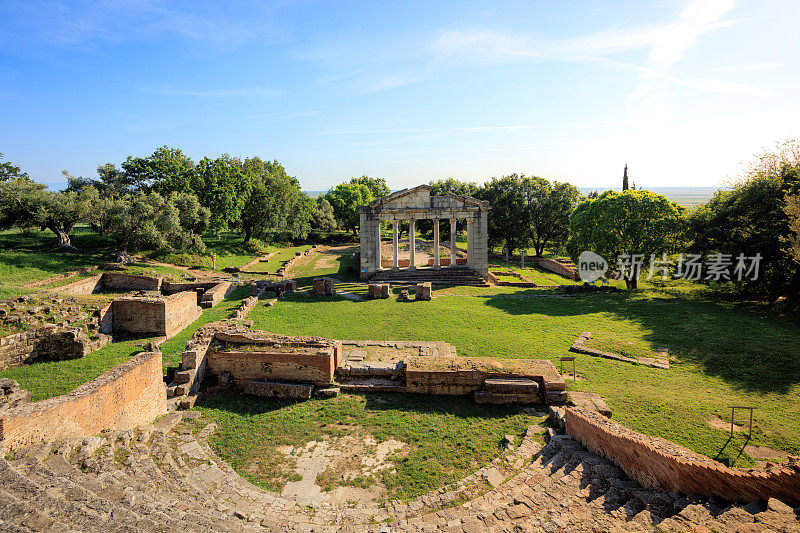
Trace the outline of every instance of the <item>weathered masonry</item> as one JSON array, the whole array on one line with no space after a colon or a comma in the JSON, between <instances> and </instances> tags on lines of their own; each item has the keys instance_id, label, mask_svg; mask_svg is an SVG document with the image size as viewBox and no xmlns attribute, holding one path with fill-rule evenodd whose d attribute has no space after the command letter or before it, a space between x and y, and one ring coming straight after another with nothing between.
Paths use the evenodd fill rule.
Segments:
<instances>
[{"instance_id":1,"label":"weathered masonry","mask_svg":"<svg viewBox=\"0 0 800 533\"><path fill-rule=\"evenodd\" d=\"M440 259L439 227L442 221L449 222L451 258L455 258L456 220L467 219L467 254L466 265L484 278L488 277L487 223L490 207L488 203L471 197L449 194L445 196L430 196L431 188L427 185L422 185L398 191L360 207L361 279L368 279L381 270L381 246L380 223L385 220L393 223L393 254L392 271L401 270L398 255L398 231L399 221L409 220L409 246L410 258L408 270L413 271L417 269L415 262L415 227L418 220L429 219L433 220L433 271L444 268ZM449 268L457 267L458 261L450 261Z\"/></svg>"}]
</instances>

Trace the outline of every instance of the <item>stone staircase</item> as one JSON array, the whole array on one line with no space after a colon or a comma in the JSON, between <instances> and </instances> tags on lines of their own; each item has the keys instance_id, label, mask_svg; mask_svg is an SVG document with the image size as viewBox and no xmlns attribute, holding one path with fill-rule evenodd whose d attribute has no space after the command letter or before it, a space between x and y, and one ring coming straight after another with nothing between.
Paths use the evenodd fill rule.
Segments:
<instances>
[{"instance_id":1,"label":"stone staircase","mask_svg":"<svg viewBox=\"0 0 800 533\"><path fill-rule=\"evenodd\" d=\"M391 501L384 506L368 502L354 506L337 506L323 502L310 505L260 489L239 476L211 450L205 439L216 429L212 423L199 431L191 424L181 422L182 417L197 417L195 412L170 413L155 424L130 431L43 445L16 454L9 460L0 459L0 531L356 531L651 531L655 529L682 531L799 531L796 511L775 500L743 507L724 507L646 489L627 479L619 469L566 436L554 435L545 447L534 440L541 427L532 426L518 447L509 437L505 452L488 465L460 481L407 502Z\"/></svg>"},{"instance_id":2,"label":"stone staircase","mask_svg":"<svg viewBox=\"0 0 800 533\"><path fill-rule=\"evenodd\" d=\"M389 269L378 271L370 278L370 282L377 283L412 284L427 282L440 285L464 285L485 287L490 285L479 274L469 267L459 266L457 267L444 267L438 270L431 268L418 268L414 270L402 269L395 272Z\"/></svg>"}]
</instances>

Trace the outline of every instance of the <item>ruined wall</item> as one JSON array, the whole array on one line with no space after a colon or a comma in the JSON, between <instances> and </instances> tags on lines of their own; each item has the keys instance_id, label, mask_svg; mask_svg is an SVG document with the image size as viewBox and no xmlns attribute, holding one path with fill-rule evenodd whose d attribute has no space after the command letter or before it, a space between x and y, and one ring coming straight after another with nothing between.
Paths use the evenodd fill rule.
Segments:
<instances>
[{"instance_id":1,"label":"ruined wall","mask_svg":"<svg viewBox=\"0 0 800 533\"><path fill-rule=\"evenodd\" d=\"M124 297L116 299L112 302L112 319L114 331L160 335L171 337L195 320L200 314L202 310L197 304L195 293L187 291L164 297L151 298L143 297Z\"/></svg>"},{"instance_id":2,"label":"ruined wall","mask_svg":"<svg viewBox=\"0 0 800 533\"><path fill-rule=\"evenodd\" d=\"M114 272L107 272L102 275L102 285L104 289L117 290L133 290L160 291L161 287L161 278L148 276L136 275Z\"/></svg>"},{"instance_id":3,"label":"ruined wall","mask_svg":"<svg viewBox=\"0 0 800 533\"><path fill-rule=\"evenodd\" d=\"M202 309L197 305L195 293L187 291L164 297L165 303L166 329L165 335L169 338L173 336L182 330L197 319L202 314Z\"/></svg>"},{"instance_id":4,"label":"ruined wall","mask_svg":"<svg viewBox=\"0 0 800 533\"><path fill-rule=\"evenodd\" d=\"M204 292L202 296L200 305L204 308L210 308L215 306L236 288L236 285L229 281L220 282Z\"/></svg>"},{"instance_id":5,"label":"ruined wall","mask_svg":"<svg viewBox=\"0 0 800 533\"><path fill-rule=\"evenodd\" d=\"M151 422L158 416L165 413L165 394L162 371L162 356L160 352L145 352L135 356L93 380L82 385L66 395L23 405L6 411L0 418L0 448L4 453L40 442L68 438L76 438L93 435L105 430L125 430Z\"/></svg>"},{"instance_id":6,"label":"ruined wall","mask_svg":"<svg viewBox=\"0 0 800 533\"><path fill-rule=\"evenodd\" d=\"M746 470L731 468L664 439L646 436L631 430L593 411L578 407L569 407L565 413L566 432L579 440L590 450L607 458L624 470L628 476L649 488L668 491L719 497L728 500L747 502L774 497L793 505L800 505L800 464L783 465L766 470Z\"/></svg>"},{"instance_id":7,"label":"ruined wall","mask_svg":"<svg viewBox=\"0 0 800 533\"><path fill-rule=\"evenodd\" d=\"M78 280L53 289L53 290L65 295L88 295L100 290L102 287L102 282L103 274L98 275Z\"/></svg>"},{"instance_id":8,"label":"ruined wall","mask_svg":"<svg viewBox=\"0 0 800 533\"><path fill-rule=\"evenodd\" d=\"M218 375L224 372L230 373L236 381L253 380L264 380L327 384L333 382L335 366L333 350L312 350L296 348L289 353L283 350L223 351L209 350L207 358L208 371L213 374Z\"/></svg>"},{"instance_id":9,"label":"ruined wall","mask_svg":"<svg viewBox=\"0 0 800 533\"><path fill-rule=\"evenodd\" d=\"M195 291L198 289L207 290L213 287L219 283L219 281L197 282L173 282L164 280L161 286L161 290L165 295L169 295L186 291Z\"/></svg>"},{"instance_id":10,"label":"ruined wall","mask_svg":"<svg viewBox=\"0 0 800 533\"><path fill-rule=\"evenodd\" d=\"M78 328L61 329L55 326L50 325L20 332L0 338L0 370L18 366L38 360L50 360L55 361L82 357L102 347L111 342L111 337L103 334L94 334L91 338Z\"/></svg>"},{"instance_id":11,"label":"ruined wall","mask_svg":"<svg viewBox=\"0 0 800 533\"><path fill-rule=\"evenodd\" d=\"M540 267L555 273L572 280L578 280L580 279L577 273L574 269L555 260L547 258L538 258L534 257L530 260L537 262Z\"/></svg>"}]
</instances>

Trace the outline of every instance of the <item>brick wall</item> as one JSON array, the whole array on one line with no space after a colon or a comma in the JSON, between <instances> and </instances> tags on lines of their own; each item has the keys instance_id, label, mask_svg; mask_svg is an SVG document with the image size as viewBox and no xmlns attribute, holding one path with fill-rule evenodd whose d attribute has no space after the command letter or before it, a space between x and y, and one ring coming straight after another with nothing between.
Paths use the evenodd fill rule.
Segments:
<instances>
[{"instance_id":1,"label":"brick wall","mask_svg":"<svg viewBox=\"0 0 800 533\"><path fill-rule=\"evenodd\" d=\"M229 372L235 380L264 380L327 384L333 382L335 366L334 361L334 351L330 349L324 350L308 350L296 348L291 352L262 350L254 351L223 351L209 350L207 356L208 372L218 375L224 372Z\"/></svg>"},{"instance_id":2,"label":"brick wall","mask_svg":"<svg viewBox=\"0 0 800 533\"><path fill-rule=\"evenodd\" d=\"M45 328L37 328L5 336L0 338L0 370L22 365L33 358L32 354L36 342L41 335L40 330ZM51 325L49 328L54 329Z\"/></svg>"},{"instance_id":3,"label":"brick wall","mask_svg":"<svg viewBox=\"0 0 800 533\"><path fill-rule=\"evenodd\" d=\"M668 491L719 497L729 501L749 502L774 497L793 505L800 505L800 463L792 463L764 470L731 468L664 439L646 436L631 430L593 411L577 407L566 408L565 419L567 433L578 439L588 448L612 461L625 471L628 476L649 488Z\"/></svg>"},{"instance_id":4,"label":"brick wall","mask_svg":"<svg viewBox=\"0 0 800 533\"><path fill-rule=\"evenodd\" d=\"M112 302L112 316L113 328L115 332L123 331L133 333L163 335L167 337L172 337L197 318L202 311L197 304L195 293L187 291L164 297L153 298L137 297L124 297L116 299Z\"/></svg>"},{"instance_id":5,"label":"brick wall","mask_svg":"<svg viewBox=\"0 0 800 533\"><path fill-rule=\"evenodd\" d=\"M67 438L77 438L94 435L104 430L126 430L151 422L158 416L165 413L165 394L162 371L162 357L160 352L145 352L135 356L93 380L82 385L69 394L9 409L0 418L0 449L6 452L41 442Z\"/></svg>"},{"instance_id":6,"label":"brick wall","mask_svg":"<svg viewBox=\"0 0 800 533\"><path fill-rule=\"evenodd\" d=\"M102 288L102 280L103 274L94 276L78 280L56 288L54 290L61 294L70 295L86 295L94 293Z\"/></svg>"}]
</instances>

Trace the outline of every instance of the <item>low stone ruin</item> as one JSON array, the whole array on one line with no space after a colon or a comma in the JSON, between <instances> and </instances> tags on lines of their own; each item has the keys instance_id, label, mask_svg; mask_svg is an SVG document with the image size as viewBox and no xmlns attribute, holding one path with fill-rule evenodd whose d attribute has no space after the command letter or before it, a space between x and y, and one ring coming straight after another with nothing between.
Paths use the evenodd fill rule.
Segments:
<instances>
[{"instance_id":1,"label":"low stone ruin","mask_svg":"<svg viewBox=\"0 0 800 533\"><path fill-rule=\"evenodd\" d=\"M370 283L368 286L368 297L371 299L385 299L389 298L390 290L390 285L387 283Z\"/></svg>"},{"instance_id":2,"label":"low stone ruin","mask_svg":"<svg viewBox=\"0 0 800 533\"><path fill-rule=\"evenodd\" d=\"M591 338L591 333L587 331L581 333L569 348L569 352L579 353L614 360L658 368L663 369L669 369L670 365L670 359L667 349L660 350L653 354L653 357L640 357L634 358L625 356L611 352L606 352L593 348L584 345L587 340Z\"/></svg>"},{"instance_id":3,"label":"low stone ruin","mask_svg":"<svg viewBox=\"0 0 800 533\"><path fill-rule=\"evenodd\" d=\"M421 283L416 283L416 289L415 300L430 301L432 296L432 286L431 282L425 282Z\"/></svg>"},{"instance_id":4,"label":"low stone ruin","mask_svg":"<svg viewBox=\"0 0 800 533\"><path fill-rule=\"evenodd\" d=\"M317 278L313 279L312 293L317 295L330 296L336 294L335 287L335 279L328 277L323 277Z\"/></svg>"}]
</instances>

